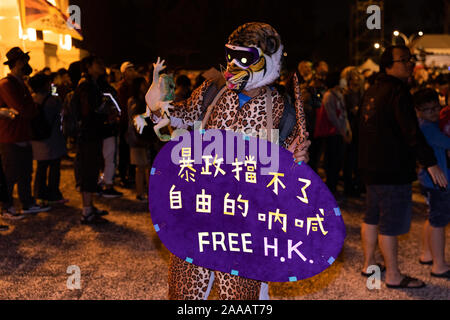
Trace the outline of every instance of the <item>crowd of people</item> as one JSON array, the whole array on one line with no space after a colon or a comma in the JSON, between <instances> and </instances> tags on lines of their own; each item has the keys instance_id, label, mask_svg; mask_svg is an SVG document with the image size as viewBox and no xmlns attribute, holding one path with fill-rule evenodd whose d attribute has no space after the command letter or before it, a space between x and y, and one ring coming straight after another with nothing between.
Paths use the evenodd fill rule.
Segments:
<instances>
[{"instance_id":1,"label":"crowd of people","mask_svg":"<svg viewBox=\"0 0 450 320\"><path fill-rule=\"evenodd\" d=\"M367 209L362 227L364 262L362 274L368 276L367 267L377 264L374 257L377 237L386 265L378 265L387 272L386 281L390 287L421 287L425 283L411 277L401 275L397 262L397 236L408 232L411 219L411 184L416 178L416 159L422 168L418 176L428 203L430 217L424 227L423 247L420 259L423 264L433 264L432 275L449 278L449 269L445 262L445 227L449 221L450 196L448 184L449 174L449 111L448 103L450 74L416 63L408 48L398 46L386 49L382 56L379 74L349 66L338 72L331 72L326 61L301 61L295 71L285 72L274 86L284 97L286 104L293 104L293 74L297 73L300 84L307 129L311 143L309 150L309 165L317 172L322 168L327 186L334 194L342 176L345 197L358 197L365 192L367 200ZM71 64L69 68L52 72L47 68L30 77L32 72L28 54L16 47L8 51L6 64L10 69L10 74L0 81L0 197L3 219L23 219L27 214L45 211L70 200L60 191L61 160L67 157L68 150L76 153L73 163L76 186L82 198L81 224L103 223L108 212L94 206L95 194L111 199L124 196L115 187L135 188L137 201L146 202L149 171L152 161L163 145L156 135L150 120L141 134L133 126L133 117L146 111L145 95L151 83L151 67L138 67L128 61L107 73L102 59L92 55ZM190 79L184 75L177 75L174 102L186 99L201 82L192 85ZM21 211L14 206L13 190L17 183ZM33 181L33 159L37 163ZM0 230L7 230L8 226L2 225Z\"/></svg>"},{"instance_id":2,"label":"crowd of people","mask_svg":"<svg viewBox=\"0 0 450 320\"><path fill-rule=\"evenodd\" d=\"M81 223L101 223L106 221L102 216L108 215L107 211L98 209L94 204L94 195L110 198L123 197L122 193L115 188L116 184L126 188L136 187L136 201L147 202L148 174L151 162L162 145L152 130L152 122L141 135L135 131L132 122L133 115L145 112L146 106L144 96L150 84L146 74L139 73L131 62L124 62L120 69L121 79L113 71L108 75L102 60L95 56L89 56L80 61L72 63L68 69L60 69L56 73L46 68L31 76L32 69L29 63L29 55L16 46L8 52L6 64L10 69L9 75L0 81L0 101L1 109L0 120L1 170L1 186L2 218L16 220L23 219L26 215L50 210L52 206L66 203L70 200L62 195L60 188L61 159L66 158L73 160L74 173L77 189L81 195L83 205ZM13 190L17 183L21 210L14 205ZM37 160L33 183L33 160ZM76 156L72 159L68 155L74 152ZM7 229L7 225L2 225L2 229Z\"/></svg>"}]
</instances>

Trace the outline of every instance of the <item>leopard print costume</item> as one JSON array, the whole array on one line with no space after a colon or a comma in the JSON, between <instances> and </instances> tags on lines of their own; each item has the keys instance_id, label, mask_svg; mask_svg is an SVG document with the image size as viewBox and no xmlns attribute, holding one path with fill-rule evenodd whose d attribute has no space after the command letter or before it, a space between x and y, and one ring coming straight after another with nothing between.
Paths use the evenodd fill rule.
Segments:
<instances>
[{"instance_id":1,"label":"leopard print costume","mask_svg":"<svg viewBox=\"0 0 450 320\"><path fill-rule=\"evenodd\" d=\"M238 94L232 90L227 89L219 99L204 129L224 129L247 132L251 130L258 132L267 126L266 101L266 88L262 87L258 95L251 99L240 108ZM205 268L193 265L171 254L169 273L169 299L205 299L210 278L211 271ZM235 299L255 300L259 298L259 292L262 282L220 272L215 270L214 274L219 286L219 298L228 300ZM171 118L177 118L187 125L192 125L201 116L203 100L207 89L211 82L205 81L200 87L195 90L189 99L174 104L174 108L171 112ZM271 96L272 104L273 129L277 129L284 110L284 99L276 90L272 90ZM293 142L298 134L301 138L300 143L306 138L306 131L303 113L297 111L297 122L293 130L284 143L284 148ZM301 108L300 91L296 89L296 109Z\"/></svg>"},{"instance_id":2,"label":"leopard print costume","mask_svg":"<svg viewBox=\"0 0 450 320\"><path fill-rule=\"evenodd\" d=\"M249 101L239 108L239 101L238 94L232 90L226 90L219 99L204 129L218 129L258 133L267 126L266 103L266 88L261 88L260 93ZM201 86L194 91L190 98L185 101L174 103L174 108L171 112L171 119L176 118L181 120L186 125L191 126L202 116L202 109L203 99L208 88L213 83L209 81L205 81ZM277 129L279 125L284 109L284 99L276 90L272 90L272 107L273 129ZM297 112L296 116L297 122L291 134L286 138L283 147L287 148L294 140L299 135L304 141L306 130L303 112ZM296 100L296 110L298 109L297 102L301 108L301 101ZM299 89L294 93L300 97Z\"/></svg>"},{"instance_id":3,"label":"leopard print costume","mask_svg":"<svg viewBox=\"0 0 450 320\"><path fill-rule=\"evenodd\" d=\"M190 300L205 299L211 275L211 271L205 268L193 265L171 254L169 272L169 300ZM236 276L226 273L215 271L214 273L219 285L219 298L223 300L256 300L258 299L261 282Z\"/></svg>"}]
</instances>

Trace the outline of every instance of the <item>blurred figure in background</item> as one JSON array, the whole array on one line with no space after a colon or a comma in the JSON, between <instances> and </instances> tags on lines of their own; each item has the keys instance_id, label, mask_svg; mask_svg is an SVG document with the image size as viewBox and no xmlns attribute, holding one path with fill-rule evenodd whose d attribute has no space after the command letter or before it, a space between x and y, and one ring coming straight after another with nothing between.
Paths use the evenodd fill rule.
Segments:
<instances>
[{"instance_id":1,"label":"blurred figure in background","mask_svg":"<svg viewBox=\"0 0 450 320\"><path fill-rule=\"evenodd\" d=\"M132 94L132 85L133 81L138 75L133 64L127 60L121 66L120 70L123 77L118 86L117 92L119 104L122 110L119 128L119 161L118 168L121 181L121 186L126 187L130 187L134 178L135 173L132 166L130 166L130 148L126 140L126 136L128 129L128 101Z\"/></svg>"},{"instance_id":2,"label":"blurred figure in background","mask_svg":"<svg viewBox=\"0 0 450 320\"><path fill-rule=\"evenodd\" d=\"M20 48L14 47L6 53L7 61L3 64L8 65L11 71L6 78L0 79L0 106L5 106L10 109L15 109L18 113L15 118L0 119L0 151L3 169L6 180L8 197L6 202L3 202L3 217L13 219L20 219L24 216L16 212L13 202L13 190L16 183L18 186L19 199L22 205L22 213L34 213L42 211L48 211L50 207L42 207L36 204L31 191L32 169L32 148L30 142L32 138L31 125L33 118L38 114L37 104L33 99L29 90L23 79L23 77L31 75L32 69L29 63L30 58L28 54L23 52Z\"/></svg>"},{"instance_id":3,"label":"blurred figure in background","mask_svg":"<svg viewBox=\"0 0 450 320\"><path fill-rule=\"evenodd\" d=\"M1 159L1 154L0 157L0 201L3 205L3 203L7 203L9 202L7 185L6 178L3 171ZM14 119L18 114L18 113L15 109L5 108L0 108L0 119ZM0 224L0 231L6 231L10 228L6 225Z\"/></svg>"},{"instance_id":4,"label":"blurred figure in background","mask_svg":"<svg viewBox=\"0 0 450 320\"><path fill-rule=\"evenodd\" d=\"M64 101L67 94L71 91L72 91L72 82L69 73L66 69L62 68L60 69L59 69L55 78L53 82L56 87L56 91L62 102Z\"/></svg>"},{"instance_id":5,"label":"blurred figure in background","mask_svg":"<svg viewBox=\"0 0 450 320\"><path fill-rule=\"evenodd\" d=\"M140 135L133 124L134 116L145 113L146 109L145 95L149 86L144 77L139 77L133 80L133 94L128 103L129 122L127 138L130 148L130 163L136 166L136 174L135 178L136 184L136 200L143 202L147 201L147 190L150 166L153 155L151 153L151 147L152 139L157 138L153 130L153 124L150 120Z\"/></svg>"},{"instance_id":6,"label":"blurred figure in background","mask_svg":"<svg viewBox=\"0 0 450 320\"><path fill-rule=\"evenodd\" d=\"M345 144L345 150L343 171L344 177L344 194L347 196L359 196L363 187L359 177L357 160L358 158L358 128L359 110L362 102L364 83L363 77L359 72L357 68L353 66L348 66L341 73L341 86L343 90L345 105L350 126L352 133L352 138L350 142Z\"/></svg>"},{"instance_id":7,"label":"blurred figure in background","mask_svg":"<svg viewBox=\"0 0 450 320\"><path fill-rule=\"evenodd\" d=\"M101 76L105 74L105 69L102 60L95 56L90 55L82 60L82 64L83 76L76 89L73 98L72 104L76 106L79 111L80 119L80 130L77 141L77 153L75 162L79 186L82 199L82 213L81 224L93 224L107 222L100 217L109 213L106 211L100 210L95 207L93 201L93 196L97 191L97 185L99 176L99 172L102 165L102 144L103 138L101 129L107 118L105 114L99 112L102 105L103 96L98 81Z\"/></svg>"},{"instance_id":8,"label":"blurred figure in background","mask_svg":"<svg viewBox=\"0 0 450 320\"><path fill-rule=\"evenodd\" d=\"M323 98L321 107L318 109L314 134L315 138L321 138L322 142L325 146L325 162L324 167L326 175L326 183L331 192L335 193L341 168L342 168L344 152L344 143L350 143L352 139L352 133L348 119L347 112L345 105L344 94L344 90L340 81L340 73L335 73L330 74L327 80L327 85L330 89L327 90Z\"/></svg>"},{"instance_id":9,"label":"blurred figure in background","mask_svg":"<svg viewBox=\"0 0 450 320\"><path fill-rule=\"evenodd\" d=\"M51 80L49 76L40 73L30 78L29 83L34 93L35 100L42 101L40 106L43 110L47 122L51 128L51 132L49 137L44 140L32 140L33 159L37 161L37 166L34 183L34 195L38 202L42 205L67 202L68 200L64 198L59 188L60 182L60 170L61 158L66 152L65 140L61 128L61 118L62 104L60 99L52 95L51 90Z\"/></svg>"},{"instance_id":10,"label":"blurred figure in background","mask_svg":"<svg viewBox=\"0 0 450 320\"><path fill-rule=\"evenodd\" d=\"M325 61L319 61L316 65L315 69L314 78L314 79L319 83L314 86L318 87L321 86L325 86L327 78L329 72L329 68L327 62Z\"/></svg>"},{"instance_id":11,"label":"blurred figure in background","mask_svg":"<svg viewBox=\"0 0 450 320\"><path fill-rule=\"evenodd\" d=\"M415 109L419 119L420 127L429 145L433 148L434 154L437 159L439 168L444 172L447 180L447 184L446 189L435 185L426 169L421 168L419 172L419 180L422 188L422 192L427 200L429 217L425 223L423 230L421 255L419 261L421 264L432 265L431 276L450 279L450 267L446 264L445 257L445 229L450 220L450 189L448 186L448 182L450 178L448 167L447 154L447 150L450 150L450 137L444 134L439 127L440 112L441 108L439 101L438 93L430 88L417 91L413 96Z\"/></svg>"},{"instance_id":12,"label":"blurred figure in background","mask_svg":"<svg viewBox=\"0 0 450 320\"><path fill-rule=\"evenodd\" d=\"M312 80L313 76L312 65L312 63L308 61L300 61L297 67L297 71L298 71L300 76L299 79L299 83L301 84L305 82L307 83Z\"/></svg>"},{"instance_id":13,"label":"blurred figure in background","mask_svg":"<svg viewBox=\"0 0 450 320\"><path fill-rule=\"evenodd\" d=\"M114 180L116 165L116 152L117 140L119 133L119 126L121 115L121 110L117 102L117 96L116 91L108 82L105 74L99 77L97 82L100 90L103 95L102 100L102 108L101 113L105 115L106 118L101 128L103 141L102 142L103 166L102 174L99 181L98 192L100 195L106 198L115 198L123 196L123 194L114 188Z\"/></svg>"},{"instance_id":14,"label":"blurred figure in background","mask_svg":"<svg viewBox=\"0 0 450 320\"><path fill-rule=\"evenodd\" d=\"M191 88L191 82L189 78L185 75L180 75L176 78L175 85L175 97L174 102L182 101L190 97L191 93L192 93Z\"/></svg>"}]
</instances>

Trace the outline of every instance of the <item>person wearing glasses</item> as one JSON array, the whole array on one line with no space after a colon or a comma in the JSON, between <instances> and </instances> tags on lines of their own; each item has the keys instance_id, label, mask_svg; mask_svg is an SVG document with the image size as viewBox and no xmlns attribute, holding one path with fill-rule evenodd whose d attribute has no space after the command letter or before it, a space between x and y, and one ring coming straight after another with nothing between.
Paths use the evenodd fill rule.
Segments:
<instances>
[{"instance_id":1,"label":"person wearing glasses","mask_svg":"<svg viewBox=\"0 0 450 320\"><path fill-rule=\"evenodd\" d=\"M426 198L429 206L429 216L424 225L424 229L421 255L419 262L424 265L432 265L431 272L431 277L444 278L450 279L450 268L445 261L445 228L450 220L450 188L441 188L433 183L431 178L426 170L421 169L419 173L419 179L422 189L422 191ZM450 173L448 169L446 150L450 150L450 136L446 136L439 128L439 123L441 107L439 103L439 95L434 89L429 88L418 91L413 95L414 103L422 132L430 145L433 149L438 162L439 167L447 172L446 176L448 181L450 177Z\"/></svg>"},{"instance_id":2,"label":"person wearing glasses","mask_svg":"<svg viewBox=\"0 0 450 320\"><path fill-rule=\"evenodd\" d=\"M416 180L416 159L428 173L433 183L442 187L447 187L447 179L438 165L433 150L428 144L420 129L407 83L413 72L415 60L407 46L390 46L381 55L380 73L364 95L360 112L359 133L359 167L367 190L366 197L367 207L362 225L361 232L364 260L362 275L367 277L373 274L366 271L369 266L376 265L375 254L377 239L386 266L378 264L381 271L386 271L385 283L388 288L423 288L425 283L410 276L401 274L398 263L398 243L397 236L408 233L410 228L412 211L412 182Z\"/></svg>"}]
</instances>

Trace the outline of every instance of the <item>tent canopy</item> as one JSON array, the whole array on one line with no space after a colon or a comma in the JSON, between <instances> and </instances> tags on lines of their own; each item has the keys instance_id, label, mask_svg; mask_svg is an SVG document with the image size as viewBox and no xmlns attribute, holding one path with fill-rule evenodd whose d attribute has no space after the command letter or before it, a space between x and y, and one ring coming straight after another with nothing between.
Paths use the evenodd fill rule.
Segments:
<instances>
[{"instance_id":1,"label":"tent canopy","mask_svg":"<svg viewBox=\"0 0 450 320\"><path fill-rule=\"evenodd\" d=\"M414 49L423 49L427 52L434 53L432 54L450 55L450 34L426 34L418 38L411 44Z\"/></svg>"}]
</instances>

